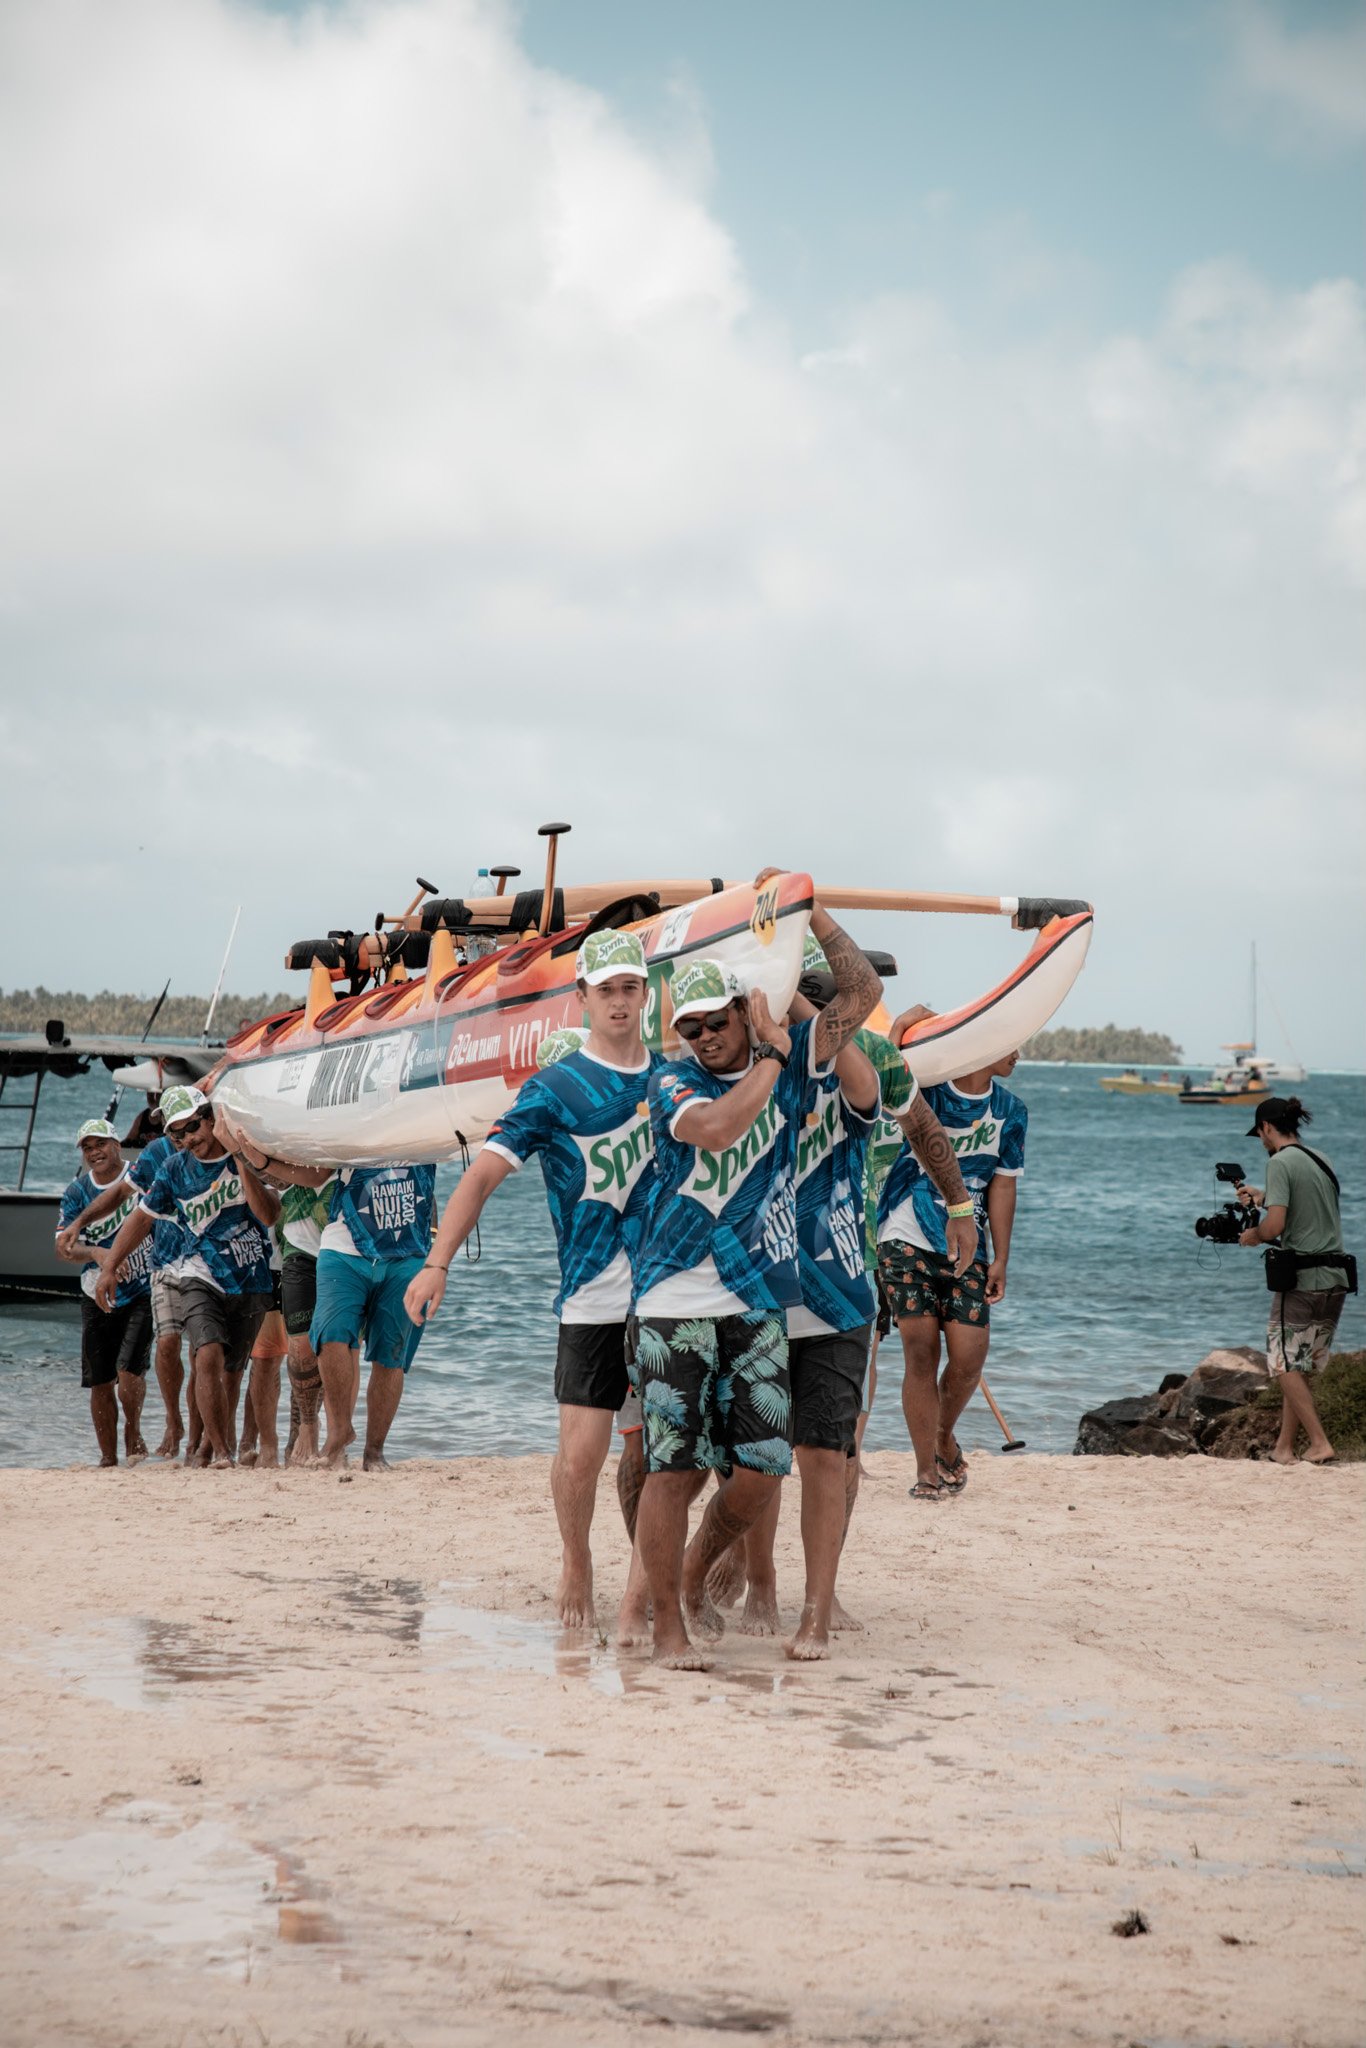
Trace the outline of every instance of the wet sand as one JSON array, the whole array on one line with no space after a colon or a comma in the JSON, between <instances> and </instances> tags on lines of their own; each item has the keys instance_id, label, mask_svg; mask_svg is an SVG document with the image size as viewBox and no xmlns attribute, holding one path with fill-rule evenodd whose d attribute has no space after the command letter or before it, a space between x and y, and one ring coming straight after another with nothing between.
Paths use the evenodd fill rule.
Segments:
<instances>
[{"instance_id":1,"label":"wet sand","mask_svg":"<svg viewBox=\"0 0 1366 2048\"><path fill-rule=\"evenodd\" d=\"M1360 1621L1366 1470L1283 1472L1263 1465L973 1456L967 1496L942 1508L909 1503L905 1458L872 1457L841 1587L867 1628L821 1666L792 1667L776 1643L728 1635L706 1676L657 1673L643 1654L560 1633L551 1616L559 1553L543 1458L408 1465L380 1477L128 1470L0 1473L7 1590L0 1674L0 2029L5 2042L149 2048L632 2041L662 2025L679 2045L740 2031L773 2041L957 2044L1355 2044L1366 2035ZM610 1629L627 1562L609 1481L599 1503L600 1619ZM794 1500L778 1546L783 1615L795 1621L800 1584ZM1137 1910L1151 1931L1125 1940L1111 1926Z\"/></svg>"}]
</instances>

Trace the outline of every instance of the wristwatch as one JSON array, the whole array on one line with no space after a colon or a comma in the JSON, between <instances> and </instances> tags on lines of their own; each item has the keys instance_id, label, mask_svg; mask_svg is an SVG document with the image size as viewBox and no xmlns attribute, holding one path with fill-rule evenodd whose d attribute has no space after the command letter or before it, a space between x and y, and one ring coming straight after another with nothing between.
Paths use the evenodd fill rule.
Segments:
<instances>
[{"instance_id":1,"label":"wristwatch","mask_svg":"<svg viewBox=\"0 0 1366 2048\"><path fill-rule=\"evenodd\" d=\"M752 1048L754 1060L772 1059L776 1061L782 1069L786 1069L789 1057L768 1041L758 1041Z\"/></svg>"}]
</instances>

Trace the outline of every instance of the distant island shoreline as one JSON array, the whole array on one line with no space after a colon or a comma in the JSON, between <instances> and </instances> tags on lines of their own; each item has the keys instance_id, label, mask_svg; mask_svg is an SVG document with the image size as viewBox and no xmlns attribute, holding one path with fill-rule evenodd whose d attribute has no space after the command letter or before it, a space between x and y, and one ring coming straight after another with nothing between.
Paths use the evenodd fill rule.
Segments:
<instances>
[{"instance_id":1,"label":"distant island shoreline","mask_svg":"<svg viewBox=\"0 0 1366 2048\"><path fill-rule=\"evenodd\" d=\"M70 991L50 991L41 985L31 990L0 991L0 1031L41 1032L49 1019L60 1018L69 1031L85 1033L142 1033L156 1000L154 995L120 994L105 990L93 995ZM1182 1048L1164 1034L1110 1024L1101 1027L1061 1028L1040 1032L1020 1049L1026 1061L1169 1066L1183 1062ZM224 993L217 1004L214 1034L230 1035L241 1023L301 1007L304 993ZM156 1036L199 1036L211 999L201 994L169 995L155 1018Z\"/></svg>"}]
</instances>

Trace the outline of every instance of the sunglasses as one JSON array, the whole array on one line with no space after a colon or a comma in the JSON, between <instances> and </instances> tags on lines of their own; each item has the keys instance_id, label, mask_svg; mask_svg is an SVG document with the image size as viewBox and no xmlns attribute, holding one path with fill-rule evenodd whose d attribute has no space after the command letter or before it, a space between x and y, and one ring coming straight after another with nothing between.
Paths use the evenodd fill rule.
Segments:
<instances>
[{"instance_id":1,"label":"sunglasses","mask_svg":"<svg viewBox=\"0 0 1366 2048\"><path fill-rule=\"evenodd\" d=\"M174 1140L181 1140L187 1137L208 1120L208 1111L199 1111L192 1116L167 1127L168 1133Z\"/></svg>"},{"instance_id":2,"label":"sunglasses","mask_svg":"<svg viewBox=\"0 0 1366 2048\"><path fill-rule=\"evenodd\" d=\"M715 1034L725 1029L731 1014L731 1005L725 1009L702 1016L691 1015L677 1022L676 1028L680 1037L690 1043L697 1041L704 1033Z\"/></svg>"}]
</instances>

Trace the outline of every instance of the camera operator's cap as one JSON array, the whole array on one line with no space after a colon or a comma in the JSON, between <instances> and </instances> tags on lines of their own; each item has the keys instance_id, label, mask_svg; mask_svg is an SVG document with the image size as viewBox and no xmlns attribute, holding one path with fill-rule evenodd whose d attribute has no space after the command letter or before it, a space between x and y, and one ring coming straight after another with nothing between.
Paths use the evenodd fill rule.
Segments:
<instances>
[{"instance_id":1,"label":"camera operator's cap","mask_svg":"<svg viewBox=\"0 0 1366 2048\"><path fill-rule=\"evenodd\" d=\"M544 1069L580 1050L585 1043L589 1034L583 1029L575 1027L562 1027L545 1035L537 1046L536 1062L538 1069Z\"/></svg>"},{"instance_id":2,"label":"camera operator's cap","mask_svg":"<svg viewBox=\"0 0 1366 2048\"><path fill-rule=\"evenodd\" d=\"M705 959L696 959L687 962L673 977L671 985L672 1009L675 1021L683 1015L714 1012L747 994L733 970L716 961Z\"/></svg>"},{"instance_id":3,"label":"camera operator's cap","mask_svg":"<svg viewBox=\"0 0 1366 2048\"><path fill-rule=\"evenodd\" d=\"M1257 1136L1265 1123L1278 1130L1292 1129L1295 1121L1289 1102L1284 1098L1266 1096L1258 1102L1254 1115L1254 1123L1245 1135Z\"/></svg>"},{"instance_id":4,"label":"camera operator's cap","mask_svg":"<svg viewBox=\"0 0 1366 2048\"><path fill-rule=\"evenodd\" d=\"M117 1132L115 1126L105 1118L89 1118L81 1125L76 1135L76 1141L78 1145L90 1138L106 1139L117 1138Z\"/></svg>"},{"instance_id":5,"label":"camera operator's cap","mask_svg":"<svg viewBox=\"0 0 1366 2048\"><path fill-rule=\"evenodd\" d=\"M576 956L576 979L590 986L596 985L619 973L647 979L647 967L643 947L637 934L610 928L605 928L586 937Z\"/></svg>"},{"instance_id":6,"label":"camera operator's cap","mask_svg":"<svg viewBox=\"0 0 1366 2048\"><path fill-rule=\"evenodd\" d=\"M180 1085L169 1089L162 1095L159 1105L166 1128L196 1115L208 1106L208 1097L200 1090L192 1086Z\"/></svg>"}]
</instances>

